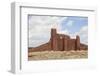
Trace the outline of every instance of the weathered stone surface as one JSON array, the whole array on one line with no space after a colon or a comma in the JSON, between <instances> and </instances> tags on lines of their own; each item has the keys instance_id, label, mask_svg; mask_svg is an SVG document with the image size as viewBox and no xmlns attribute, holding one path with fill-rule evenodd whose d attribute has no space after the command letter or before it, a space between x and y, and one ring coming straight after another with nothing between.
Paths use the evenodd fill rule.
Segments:
<instances>
[{"instance_id":1,"label":"weathered stone surface","mask_svg":"<svg viewBox=\"0 0 100 76\"><path fill-rule=\"evenodd\" d=\"M76 49L79 50L80 50L80 37L78 36L76 36Z\"/></svg>"},{"instance_id":2,"label":"weathered stone surface","mask_svg":"<svg viewBox=\"0 0 100 76\"><path fill-rule=\"evenodd\" d=\"M88 46L84 44L80 43L80 38L77 34L76 39L71 39L68 35L60 34L57 33L56 29L52 28L51 31L51 37L48 43L46 43L34 48L29 48L29 52L34 51L44 51L48 50L51 51L49 50L58 51L64 51L77 50L87 50L88 48Z\"/></svg>"}]
</instances>

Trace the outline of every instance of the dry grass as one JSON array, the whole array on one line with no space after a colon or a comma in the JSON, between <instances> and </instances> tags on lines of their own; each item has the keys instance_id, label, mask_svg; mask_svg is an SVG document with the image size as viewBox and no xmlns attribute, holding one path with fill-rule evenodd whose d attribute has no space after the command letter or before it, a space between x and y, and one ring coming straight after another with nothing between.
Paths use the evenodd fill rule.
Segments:
<instances>
[{"instance_id":1,"label":"dry grass","mask_svg":"<svg viewBox=\"0 0 100 76\"><path fill-rule=\"evenodd\" d=\"M71 50L73 51L49 51L35 52L29 52L28 55L28 60L42 60L55 59L77 59L84 58L88 58L88 51L84 50L77 51Z\"/></svg>"}]
</instances>

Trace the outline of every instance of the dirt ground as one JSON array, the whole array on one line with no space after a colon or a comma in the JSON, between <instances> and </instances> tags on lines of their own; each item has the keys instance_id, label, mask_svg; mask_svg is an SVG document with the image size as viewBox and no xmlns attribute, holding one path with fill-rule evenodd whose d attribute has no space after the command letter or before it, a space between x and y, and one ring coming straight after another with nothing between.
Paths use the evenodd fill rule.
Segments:
<instances>
[{"instance_id":1,"label":"dirt ground","mask_svg":"<svg viewBox=\"0 0 100 76\"><path fill-rule=\"evenodd\" d=\"M34 52L29 52L28 55L28 59L29 61L36 60L49 60L54 59L52 60L57 59L75 59L88 58L88 51L86 50L81 50L77 51L79 50L75 51L74 50L70 51L48 51Z\"/></svg>"}]
</instances>

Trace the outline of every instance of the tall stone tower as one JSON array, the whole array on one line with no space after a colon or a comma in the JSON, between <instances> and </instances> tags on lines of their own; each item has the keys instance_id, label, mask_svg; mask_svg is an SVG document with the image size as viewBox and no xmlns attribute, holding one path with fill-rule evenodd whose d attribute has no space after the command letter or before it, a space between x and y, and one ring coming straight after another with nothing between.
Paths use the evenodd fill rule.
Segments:
<instances>
[{"instance_id":1,"label":"tall stone tower","mask_svg":"<svg viewBox=\"0 0 100 76\"><path fill-rule=\"evenodd\" d=\"M80 38L77 34L76 39L76 50L80 50Z\"/></svg>"},{"instance_id":2,"label":"tall stone tower","mask_svg":"<svg viewBox=\"0 0 100 76\"><path fill-rule=\"evenodd\" d=\"M55 50L54 51L58 50L57 43L57 33L55 28L52 28L51 31L51 50Z\"/></svg>"}]
</instances>

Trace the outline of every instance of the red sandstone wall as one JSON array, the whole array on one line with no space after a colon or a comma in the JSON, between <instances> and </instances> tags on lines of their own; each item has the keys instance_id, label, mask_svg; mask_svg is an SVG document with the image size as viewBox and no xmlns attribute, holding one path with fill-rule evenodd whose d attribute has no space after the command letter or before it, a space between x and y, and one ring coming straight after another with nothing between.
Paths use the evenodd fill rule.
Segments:
<instances>
[{"instance_id":1,"label":"red sandstone wall","mask_svg":"<svg viewBox=\"0 0 100 76\"><path fill-rule=\"evenodd\" d=\"M29 52L40 51L44 51L48 50L46 51L51 50L51 42L49 42L47 43L34 48L29 48Z\"/></svg>"},{"instance_id":2,"label":"red sandstone wall","mask_svg":"<svg viewBox=\"0 0 100 76\"><path fill-rule=\"evenodd\" d=\"M78 36L77 35L76 39L70 39L70 37L66 35L62 34L57 34L56 29L51 29L51 37L49 42L37 47L33 48L29 48L29 52L40 51L44 51L48 50L46 51L50 50L57 51L58 50L59 51L63 51L76 50L87 50L88 48L88 46L80 43L80 37Z\"/></svg>"},{"instance_id":3,"label":"red sandstone wall","mask_svg":"<svg viewBox=\"0 0 100 76\"><path fill-rule=\"evenodd\" d=\"M80 49L83 50L88 50L88 46L84 44L81 43L80 45Z\"/></svg>"},{"instance_id":4,"label":"red sandstone wall","mask_svg":"<svg viewBox=\"0 0 100 76\"><path fill-rule=\"evenodd\" d=\"M80 50L80 37L78 36L76 36L76 49L79 50Z\"/></svg>"},{"instance_id":5,"label":"red sandstone wall","mask_svg":"<svg viewBox=\"0 0 100 76\"><path fill-rule=\"evenodd\" d=\"M66 50L67 52L68 48L68 37L64 37L64 50Z\"/></svg>"},{"instance_id":6,"label":"red sandstone wall","mask_svg":"<svg viewBox=\"0 0 100 76\"><path fill-rule=\"evenodd\" d=\"M57 43L58 41L57 47L58 45L58 50L63 51L64 49L64 37L59 35L57 37Z\"/></svg>"},{"instance_id":7,"label":"red sandstone wall","mask_svg":"<svg viewBox=\"0 0 100 76\"><path fill-rule=\"evenodd\" d=\"M69 45L68 43L69 47L68 46L69 50L76 50L76 40L74 39L70 39L69 41Z\"/></svg>"},{"instance_id":8,"label":"red sandstone wall","mask_svg":"<svg viewBox=\"0 0 100 76\"><path fill-rule=\"evenodd\" d=\"M56 29L51 29L51 50L55 50L54 51L58 50L58 46L57 45L58 43L57 38L57 34Z\"/></svg>"}]
</instances>

